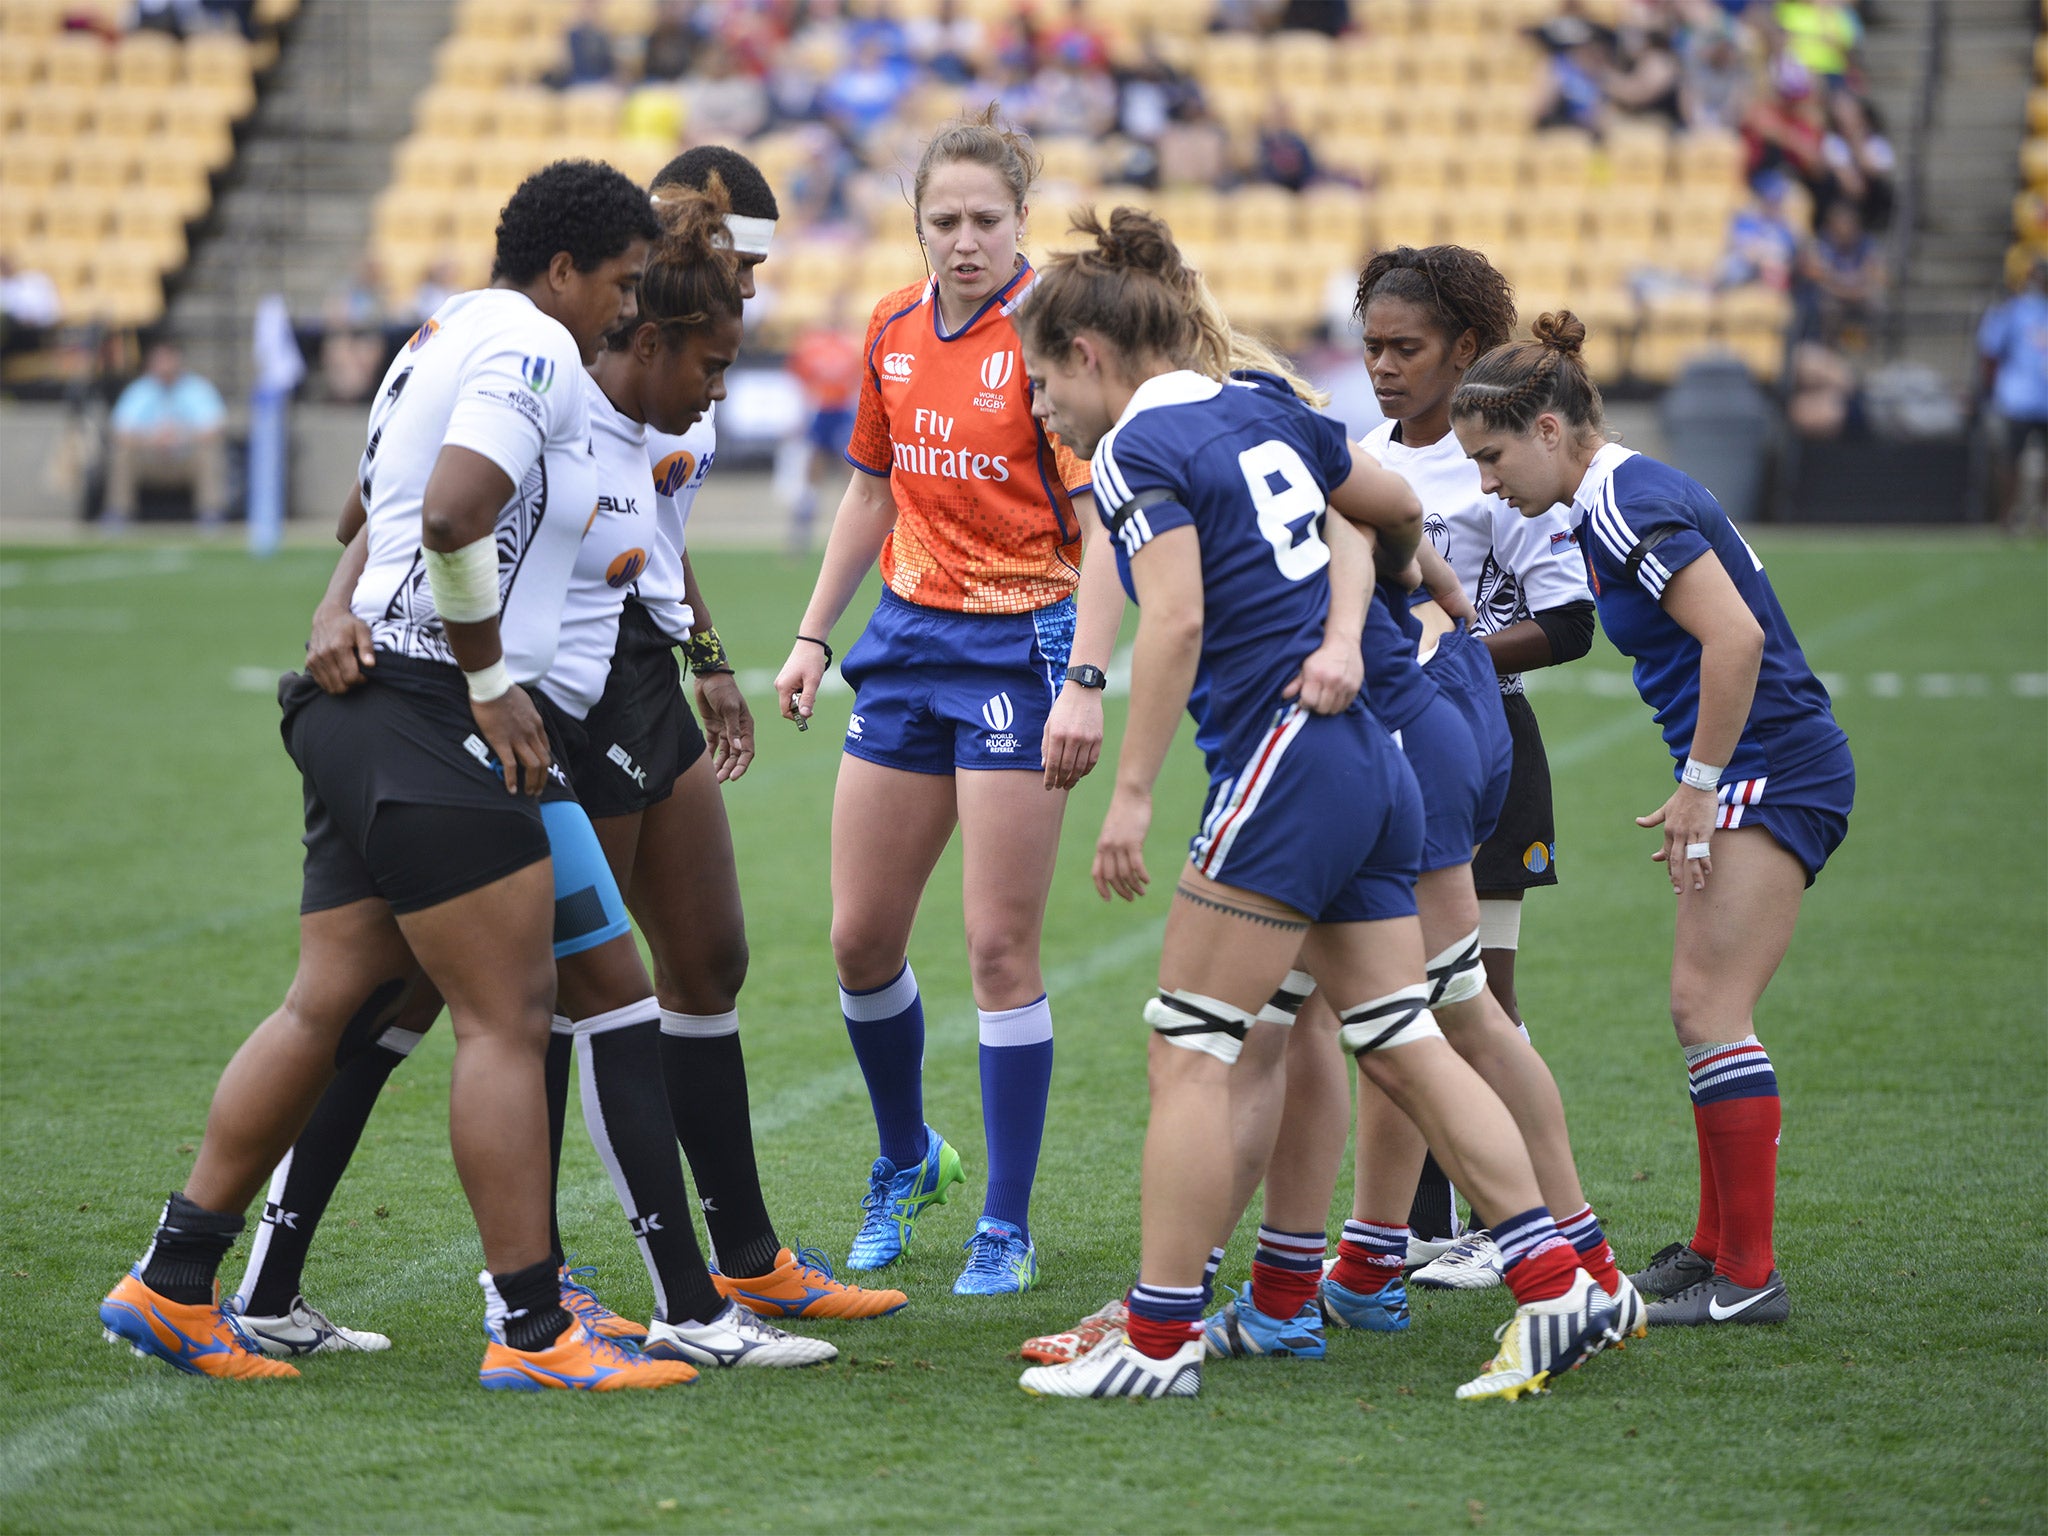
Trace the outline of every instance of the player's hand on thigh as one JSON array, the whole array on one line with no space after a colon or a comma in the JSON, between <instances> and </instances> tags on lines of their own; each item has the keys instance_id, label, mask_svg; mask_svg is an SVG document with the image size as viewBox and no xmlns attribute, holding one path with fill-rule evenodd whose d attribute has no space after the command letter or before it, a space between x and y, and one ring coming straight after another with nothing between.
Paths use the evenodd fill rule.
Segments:
<instances>
[{"instance_id":1,"label":"player's hand on thigh","mask_svg":"<svg viewBox=\"0 0 2048 1536\"><path fill-rule=\"evenodd\" d=\"M1689 885L1694 891L1703 890L1711 870L1710 839L1715 828L1718 801L1712 793L1680 784L1662 808L1648 816L1635 818L1639 827L1662 828L1663 838L1661 849L1651 855L1652 861L1665 863L1674 894L1679 894Z\"/></svg>"},{"instance_id":2,"label":"player's hand on thigh","mask_svg":"<svg viewBox=\"0 0 2048 1536\"><path fill-rule=\"evenodd\" d=\"M1120 788L1114 795L1100 832L1091 871L1092 878L1099 895L1107 902L1113 893L1133 902L1144 894L1150 882L1143 856L1143 845L1153 812L1150 794L1141 795Z\"/></svg>"},{"instance_id":3,"label":"player's hand on thigh","mask_svg":"<svg viewBox=\"0 0 2048 1536\"><path fill-rule=\"evenodd\" d=\"M545 726L527 691L515 684L497 698L487 701L471 700L471 711L478 728L496 756L509 791L537 798L552 766L552 752Z\"/></svg>"},{"instance_id":4,"label":"player's hand on thigh","mask_svg":"<svg viewBox=\"0 0 2048 1536\"><path fill-rule=\"evenodd\" d=\"M1050 711L1041 741L1045 789L1050 790L1070 789L1091 771L1100 758L1104 736L1103 705L1101 691L1069 685L1063 687Z\"/></svg>"},{"instance_id":5,"label":"player's hand on thigh","mask_svg":"<svg viewBox=\"0 0 2048 1536\"><path fill-rule=\"evenodd\" d=\"M721 783L735 780L746 772L755 755L754 725L749 708L733 674L726 672L700 675L695 680L696 700L713 760L715 778Z\"/></svg>"}]
</instances>

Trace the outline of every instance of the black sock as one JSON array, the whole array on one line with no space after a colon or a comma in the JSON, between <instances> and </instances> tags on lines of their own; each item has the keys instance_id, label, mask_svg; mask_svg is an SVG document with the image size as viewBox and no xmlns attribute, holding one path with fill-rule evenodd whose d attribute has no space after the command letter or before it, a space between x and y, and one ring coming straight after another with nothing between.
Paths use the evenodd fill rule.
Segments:
<instances>
[{"instance_id":1,"label":"black sock","mask_svg":"<svg viewBox=\"0 0 2048 1536\"><path fill-rule=\"evenodd\" d=\"M490 1278L506 1309L503 1330L506 1343L515 1350L535 1351L547 1348L555 1342L572 1321L561 1305L557 1266L552 1256L520 1270Z\"/></svg>"},{"instance_id":2,"label":"black sock","mask_svg":"<svg viewBox=\"0 0 2048 1536\"><path fill-rule=\"evenodd\" d=\"M1427 1156L1410 1213L1409 1225L1415 1237L1435 1241L1449 1240L1454 1234L1454 1200L1452 1186L1432 1153Z\"/></svg>"},{"instance_id":3,"label":"black sock","mask_svg":"<svg viewBox=\"0 0 2048 1536\"><path fill-rule=\"evenodd\" d=\"M559 1180L571 1068L574 1052L574 1036L565 1030L551 1030L545 1060L545 1079L550 1145L550 1227L552 1251L558 1268L565 1264L565 1252L559 1225Z\"/></svg>"},{"instance_id":4,"label":"black sock","mask_svg":"<svg viewBox=\"0 0 2048 1536\"><path fill-rule=\"evenodd\" d=\"M662 1077L657 1014L651 999L580 1023L575 1039L581 1066L581 1090L586 1128L610 1175L656 1290L656 1317L667 1322L711 1320L726 1306L714 1287L697 1241Z\"/></svg>"},{"instance_id":5,"label":"black sock","mask_svg":"<svg viewBox=\"0 0 2048 1536\"><path fill-rule=\"evenodd\" d=\"M362 1049L338 1071L300 1137L273 1174L248 1263L237 1290L243 1311L254 1317L284 1316L301 1290L304 1261L313 1237L385 1084L420 1036L403 1031L387 1031L386 1037Z\"/></svg>"},{"instance_id":6,"label":"black sock","mask_svg":"<svg viewBox=\"0 0 2048 1536\"><path fill-rule=\"evenodd\" d=\"M734 1014L707 1019L663 1011L660 1047L663 1073L676 1134L688 1160L720 1272L737 1277L763 1276L775 1267L782 1246L766 1210L753 1144L745 1063ZM715 1034L687 1032L708 1025L720 1029L728 1019L733 1026Z\"/></svg>"},{"instance_id":7,"label":"black sock","mask_svg":"<svg viewBox=\"0 0 2048 1536\"><path fill-rule=\"evenodd\" d=\"M183 1304L203 1304L213 1301L215 1277L222 1258L247 1224L242 1214L209 1211L174 1191L168 1199L151 1246L141 1265L142 1283L172 1301Z\"/></svg>"}]
</instances>

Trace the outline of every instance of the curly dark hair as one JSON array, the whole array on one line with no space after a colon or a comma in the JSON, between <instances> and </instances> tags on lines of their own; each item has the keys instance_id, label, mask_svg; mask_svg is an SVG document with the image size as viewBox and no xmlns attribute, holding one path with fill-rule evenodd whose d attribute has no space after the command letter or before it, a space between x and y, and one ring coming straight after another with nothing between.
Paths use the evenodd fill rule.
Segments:
<instances>
[{"instance_id":1,"label":"curly dark hair","mask_svg":"<svg viewBox=\"0 0 2048 1536\"><path fill-rule=\"evenodd\" d=\"M567 251L578 271L588 272L623 253L635 240L654 241L663 232L644 190L612 166L587 160L558 160L527 177L500 211L492 276L524 287L546 271L555 254Z\"/></svg>"},{"instance_id":2,"label":"curly dark hair","mask_svg":"<svg viewBox=\"0 0 2048 1536\"><path fill-rule=\"evenodd\" d=\"M705 191L714 177L723 184L733 213L741 217L777 220L780 216L776 195L755 163L739 152L723 145L703 145L691 149L671 160L653 179L650 187L675 186Z\"/></svg>"},{"instance_id":3,"label":"curly dark hair","mask_svg":"<svg viewBox=\"0 0 2048 1536\"><path fill-rule=\"evenodd\" d=\"M1368 261L1359 278L1352 313L1362 323L1371 300L1383 296L1412 302L1424 310L1448 343L1453 343L1468 330L1475 331L1479 356L1511 339L1517 316L1513 290L1505 277L1477 250L1446 244L1419 249L1403 246L1379 252Z\"/></svg>"}]
</instances>

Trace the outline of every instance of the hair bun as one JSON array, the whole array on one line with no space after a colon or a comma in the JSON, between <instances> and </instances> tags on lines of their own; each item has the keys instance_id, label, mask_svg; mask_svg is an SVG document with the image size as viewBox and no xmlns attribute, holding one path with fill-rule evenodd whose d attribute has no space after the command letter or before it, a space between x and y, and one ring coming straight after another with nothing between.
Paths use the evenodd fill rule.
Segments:
<instances>
[{"instance_id":1,"label":"hair bun","mask_svg":"<svg viewBox=\"0 0 2048 1536\"><path fill-rule=\"evenodd\" d=\"M1532 325L1532 337L1541 346L1576 359L1581 354L1587 334L1586 325L1570 310L1541 313Z\"/></svg>"},{"instance_id":2,"label":"hair bun","mask_svg":"<svg viewBox=\"0 0 2048 1536\"><path fill-rule=\"evenodd\" d=\"M1111 269L1148 272L1170 280L1179 276L1182 260L1166 225L1154 215L1129 206L1119 206L1113 210L1106 226L1098 226L1094 231L1098 257Z\"/></svg>"}]
</instances>

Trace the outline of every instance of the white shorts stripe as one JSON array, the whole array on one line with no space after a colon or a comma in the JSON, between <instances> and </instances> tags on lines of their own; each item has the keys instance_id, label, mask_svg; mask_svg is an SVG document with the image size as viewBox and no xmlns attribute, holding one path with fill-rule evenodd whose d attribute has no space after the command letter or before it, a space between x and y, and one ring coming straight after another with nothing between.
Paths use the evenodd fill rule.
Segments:
<instances>
[{"instance_id":1,"label":"white shorts stripe","mask_svg":"<svg viewBox=\"0 0 2048 1536\"><path fill-rule=\"evenodd\" d=\"M1227 804L1205 824L1201 847L1194 852L1192 861L1200 872L1211 879L1222 880L1226 859L1240 832L1255 814L1266 787L1272 782L1288 746L1299 734L1310 715L1302 705L1289 705L1261 744L1250 766L1240 775Z\"/></svg>"}]
</instances>

